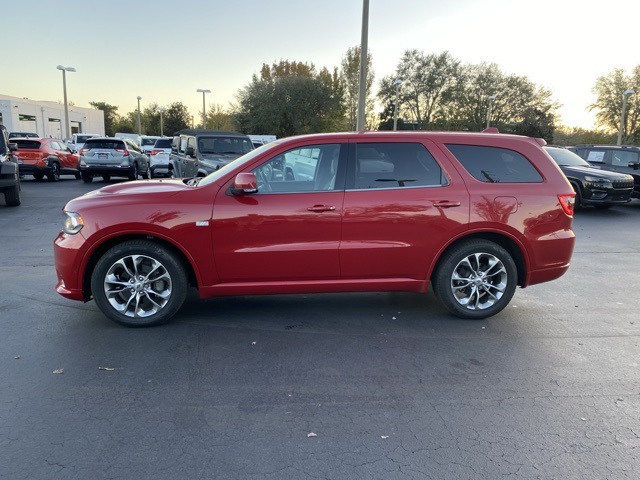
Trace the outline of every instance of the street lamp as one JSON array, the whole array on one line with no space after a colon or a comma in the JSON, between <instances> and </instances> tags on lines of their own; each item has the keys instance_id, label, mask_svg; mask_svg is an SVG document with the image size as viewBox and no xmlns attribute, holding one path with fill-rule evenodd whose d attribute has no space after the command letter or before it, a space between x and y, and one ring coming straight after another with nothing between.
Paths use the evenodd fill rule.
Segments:
<instances>
[{"instance_id":1,"label":"street lamp","mask_svg":"<svg viewBox=\"0 0 640 480\"><path fill-rule=\"evenodd\" d=\"M396 79L393 84L395 88L395 96L394 113L394 117L393 130L396 131L397 129L397 114L399 95L399 89L402 83L402 80L398 79Z\"/></svg>"},{"instance_id":2,"label":"street lamp","mask_svg":"<svg viewBox=\"0 0 640 480\"><path fill-rule=\"evenodd\" d=\"M622 136L625 129L625 114L627 99L629 95L635 94L635 91L632 89L628 89L623 92L623 98L622 109L620 119L620 126L617 141L617 145L622 145Z\"/></svg>"},{"instance_id":3,"label":"street lamp","mask_svg":"<svg viewBox=\"0 0 640 480\"><path fill-rule=\"evenodd\" d=\"M206 114L205 97L206 93L211 93L211 90L207 89L198 89L196 90L198 93L202 93L203 97L203 129L207 128L206 127Z\"/></svg>"},{"instance_id":4,"label":"street lamp","mask_svg":"<svg viewBox=\"0 0 640 480\"><path fill-rule=\"evenodd\" d=\"M137 118L138 134L141 135L142 135L141 128L141 117L140 104L141 96L137 96L137 106L138 104L137 113Z\"/></svg>"},{"instance_id":5,"label":"street lamp","mask_svg":"<svg viewBox=\"0 0 640 480\"><path fill-rule=\"evenodd\" d=\"M156 109L160 114L160 135L163 136L163 112L167 111L165 110L167 109L163 107L159 107Z\"/></svg>"},{"instance_id":6,"label":"street lamp","mask_svg":"<svg viewBox=\"0 0 640 480\"><path fill-rule=\"evenodd\" d=\"M57 65L57 69L62 71L63 81L63 94L64 98L65 120L65 132L66 140L70 139L70 127L68 109L67 93L66 84L66 72L76 72L76 69L73 67L65 67L61 65Z\"/></svg>"},{"instance_id":7,"label":"street lamp","mask_svg":"<svg viewBox=\"0 0 640 480\"><path fill-rule=\"evenodd\" d=\"M365 115L366 93L367 71L368 45L369 2L369 0L363 0L362 28L361 33L360 56L359 84L358 103L356 127L357 131L364 131L365 127Z\"/></svg>"},{"instance_id":8,"label":"street lamp","mask_svg":"<svg viewBox=\"0 0 640 480\"><path fill-rule=\"evenodd\" d=\"M486 124L486 129L490 127L492 108L493 102L494 101L496 97L495 95L492 95L488 97L488 106Z\"/></svg>"}]
</instances>

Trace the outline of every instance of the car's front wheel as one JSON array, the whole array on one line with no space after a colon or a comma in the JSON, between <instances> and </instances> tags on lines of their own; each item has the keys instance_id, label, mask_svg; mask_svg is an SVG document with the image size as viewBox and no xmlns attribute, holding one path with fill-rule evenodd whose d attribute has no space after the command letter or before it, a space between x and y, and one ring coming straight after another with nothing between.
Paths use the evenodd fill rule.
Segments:
<instances>
[{"instance_id":1,"label":"car's front wheel","mask_svg":"<svg viewBox=\"0 0 640 480\"><path fill-rule=\"evenodd\" d=\"M20 193L20 188L19 184L5 190L4 194L5 198L5 202L7 206L11 207L15 206L19 206L21 202Z\"/></svg>"},{"instance_id":2,"label":"car's front wheel","mask_svg":"<svg viewBox=\"0 0 640 480\"><path fill-rule=\"evenodd\" d=\"M84 183L91 183L93 179L92 175L83 173L82 172L81 176Z\"/></svg>"},{"instance_id":3,"label":"car's front wheel","mask_svg":"<svg viewBox=\"0 0 640 480\"><path fill-rule=\"evenodd\" d=\"M166 322L177 312L184 302L187 291L187 279L184 267L176 255L161 245L145 240L132 240L112 247L98 261L91 277L92 293L97 305L104 314L115 322L132 327L142 327L158 325Z\"/></svg>"},{"instance_id":4,"label":"car's front wheel","mask_svg":"<svg viewBox=\"0 0 640 480\"><path fill-rule=\"evenodd\" d=\"M482 319L492 316L504 309L513 296L517 285L517 268L511 255L503 247L493 242L479 239L465 241L444 254L433 277L434 291L443 304L453 314L464 319Z\"/></svg>"}]
</instances>

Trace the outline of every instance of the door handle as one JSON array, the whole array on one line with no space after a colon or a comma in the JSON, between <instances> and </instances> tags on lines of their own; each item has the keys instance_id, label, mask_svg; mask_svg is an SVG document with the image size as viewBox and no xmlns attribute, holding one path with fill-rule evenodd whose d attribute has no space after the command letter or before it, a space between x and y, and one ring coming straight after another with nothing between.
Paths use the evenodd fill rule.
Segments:
<instances>
[{"instance_id":1,"label":"door handle","mask_svg":"<svg viewBox=\"0 0 640 480\"><path fill-rule=\"evenodd\" d=\"M308 211L315 212L333 211L337 208L335 206L319 205L315 205L307 208Z\"/></svg>"},{"instance_id":2,"label":"door handle","mask_svg":"<svg viewBox=\"0 0 640 480\"><path fill-rule=\"evenodd\" d=\"M434 206L440 208L446 208L457 207L461 205L461 202L457 201L437 201L439 202L434 202Z\"/></svg>"}]
</instances>

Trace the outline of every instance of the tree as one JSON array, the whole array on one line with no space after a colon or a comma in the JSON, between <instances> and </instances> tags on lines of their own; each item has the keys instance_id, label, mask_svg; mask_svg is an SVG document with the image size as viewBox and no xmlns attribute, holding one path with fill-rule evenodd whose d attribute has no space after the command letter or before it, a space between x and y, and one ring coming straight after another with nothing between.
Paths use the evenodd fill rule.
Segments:
<instances>
[{"instance_id":1,"label":"tree","mask_svg":"<svg viewBox=\"0 0 640 480\"><path fill-rule=\"evenodd\" d=\"M399 91L398 117L409 118L416 122L417 129L432 129L434 121L446 119L447 106L450 102L455 101L455 93L458 88L458 83L461 79L460 62L447 52L426 55L422 52L414 49L405 51L396 69L396 74L382 79L378 97L384 103L391 103L395 102L396 88L393 83L398 79L402 81Z\"/></svg>"},{"instance_id":2,"label":"tree","mask_svg":"<svg viewBox=\"0 0 640 480\"><path fill-rule=\"evenodd\" d=\"M105 131L106 136L113 136L117 131L115 128L119 118L117 111L119 107L102 102L95 101L88 103L95 109L103 111L104 115Z\"/></svg>"},{"instance_id":3,"label":"tree","mask_svg":"<svg viewBox=\"0 0 640 480\"><path fill-rule=\"evenodd\" d=\"M264 64L259 76L253 75L251 83L240 89L237 95L238 103L234 116L238 129L245 133L275 134L279 138L298 134L334 131L344 118L344 111L337 73L332 74L325 69L318 73L314 65L296 62L282 61L271 66Z\"/></svg>"},{"instance_id":4,"label":"tree","mask_svg":"<svg viewBox=\"0 0 640 480\"><path fill-rule=\"evenodd\" d=\"M190 128L191 122L191 116L186 106L181 102L173 102L163 114L164 130L164 134L170 136L180 130Z\"/></svg>"},{"instance_id":5,"label":"tree","mask_svg":"<svg viewBox=\"0 0 640 480\"><path fill-rule=\"evenodd\" d=\"M588 130L580 128L571 128L559 126L554 132L553 144L565 146L577 145L578 144L616 144L616 134L601 130Z\"/></svg>"},{"instance_id":6,"label":"tree","mask_svg":"<svg viewBox=\"0 0 640 480\"><path fill-rule=\"evenodd\" d=\"M359 45L348 49L341 62L340 77L343 84L343 95L349 130L355 131L357 127L357 118L359 98L360 65L361 55L361 50ZM367 57L366 98L365 106L366 128L370 130L373 126L374 99L372 92L372 87L375 76L372 66L372 55L368 52Z\"/></svg>"},{"instance_id":7,"label":"tree","mask_svg":"<svg viewBox=\"0 0 640 480\"><path fill-rule=\"evenodd\" d=\"M235 129L232 115L219 104L210 104L208 107L206 117L206 124L207 128L218 130L227 130L231 131ZM202 116L202 112L200 110L200 117Z\"/></svg>"},{"instance_id":8,"label":"tree","mask_svg":"<svg viewBox=\"0 0 640 480\"><path fill-rule=\"evenodd\" d=\"M637 97L640 93L640 65L636 65L632 71L631 75L626 75L623 69L615 69L606 76L598 78L592 91L597 97L596 101L588 107L596 112L596 124L613 133L619 131L624 92L630 89L634 90L637 94L627 96L624 132L621 144L640 143L640 103Z\"/></svg>"}]
</instances>

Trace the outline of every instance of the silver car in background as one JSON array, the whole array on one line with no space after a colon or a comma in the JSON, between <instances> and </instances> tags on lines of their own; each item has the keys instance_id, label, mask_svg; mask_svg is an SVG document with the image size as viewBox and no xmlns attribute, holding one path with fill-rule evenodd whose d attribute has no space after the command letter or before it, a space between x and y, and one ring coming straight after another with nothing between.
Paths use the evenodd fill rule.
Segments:
<instances>
[{"instance_id":1,"label":"silver car in background","mask_svg":"<svg viewBox=\"0 0 640 480\"><path fill-rule=\"evenodd\" d=\"M125 177L131 180L137 180L140 175L145 179L149 178L150 168L148 156L143 153L138 145L126 138L116 138L103 137L87 139L83 147L78 151L80 173L84 183L90 183L95 176L101 176L106 182L113 177Z\"/></svg>"}]
</instances>

